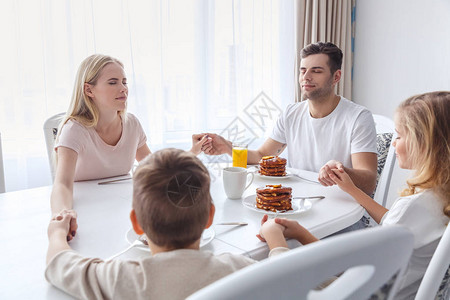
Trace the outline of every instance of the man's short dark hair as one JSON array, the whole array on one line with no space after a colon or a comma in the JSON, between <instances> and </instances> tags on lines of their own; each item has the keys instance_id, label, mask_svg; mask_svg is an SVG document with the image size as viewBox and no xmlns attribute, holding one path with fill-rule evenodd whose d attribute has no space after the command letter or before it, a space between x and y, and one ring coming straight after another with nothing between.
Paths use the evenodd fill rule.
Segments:
<instances>
[{"instance_id":1,"label":"man's short dark hair","mask_svg":"<svg viewBox=\"0 0 450 300\"><path fill-rule=\"evenodd\" d=\"M343 54L341 50L334 44L330 42L322 43L324 42L313 43L308 45L302 49L300 55L302 59L303 59L311 55L318 54L326 54L328 57L328 65L332 74L334 74L337 70L341 69Z\"/></svg>"}]
</instances>

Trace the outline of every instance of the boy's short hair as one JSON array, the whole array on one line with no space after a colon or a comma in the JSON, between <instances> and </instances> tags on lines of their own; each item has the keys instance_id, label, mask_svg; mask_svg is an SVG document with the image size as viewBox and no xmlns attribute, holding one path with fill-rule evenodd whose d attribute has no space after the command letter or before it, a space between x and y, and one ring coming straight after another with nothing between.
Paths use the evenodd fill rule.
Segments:
<instances>
[{"instance_id":1,"label":"boy's short hair","mask_svg":"<svg viewBox=\"0 0 450 300\"><path fill-rule=\"evenodd\" d=\"M192 153L177 149L169 148L152 153L140 163L133 175L133 207L138 221L145 233L154 244L171 249L178 249L187 247L199 239L208 221L212 199L210 193L210 177L208 171L201 161Z\"/></svg>"},{"instance_id":2,"label":"boy's short hair","mask_svg":"<svg viewBox=\"0 0 450 300\"><path fill-rule=\"evenodd\" d=\"M343 58L343 54L340 48L339 48L334 44L330 42L322 43L324 42L316 42L318 43L313 43L306 46L301 50L300 55L302 59L303 59L311 55L318 54L324 54L328 56L328 65L332 74L341 69L342 62Z\"/></svg>"}]
</instances>

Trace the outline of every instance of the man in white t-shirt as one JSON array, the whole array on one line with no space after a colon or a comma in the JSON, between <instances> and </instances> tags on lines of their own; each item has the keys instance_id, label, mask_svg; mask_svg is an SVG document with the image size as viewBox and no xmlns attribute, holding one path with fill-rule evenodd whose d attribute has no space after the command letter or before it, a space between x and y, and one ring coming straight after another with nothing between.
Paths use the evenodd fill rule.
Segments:
<instances>
[{"instance_id":1,"label":"man in white t-shirt","mask_svg":"<svg viewBox=\"0 0 450 300\"><path fill-rule=\"evenodd\" d=\"M263 156L272 155L279 155L288 147L288 163L290 167L317 172L319 173L318 179L322 185L327 186L335 185L329 176L332 169L345 170L359 188L369 195L375 190L377 171L376 140L376 131L372 115L367 109L354 103L335 93L335 87L341 77L342 51L332 43L325 43L319 42L305 47L301 52L301 63L299 81L304 101L289 105L280 116L271 135L258 150L248 150L248 164L257 164ZM215 134L207 133L210 139L204 143L202 149L206 154L215 155L227 153L232 155L232 143ZM198 139L202 138L205 133L193 136Z\"/></svg>"}]
</instances>

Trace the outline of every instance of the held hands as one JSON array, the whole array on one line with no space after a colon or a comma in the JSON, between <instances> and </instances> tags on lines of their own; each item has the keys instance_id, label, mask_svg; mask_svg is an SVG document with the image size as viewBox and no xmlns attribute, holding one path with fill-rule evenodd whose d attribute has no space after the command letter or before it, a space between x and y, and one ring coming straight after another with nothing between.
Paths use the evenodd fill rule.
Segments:
<instances>
[{"instance_id":1,"label":"held hands","mask_svg":"<svg viewBox=\"0 0 450 300\"><path fill-rule=\"evenodd\" d=\"M331 174L330 175L331 180L336 184L344 191L348 193L357 188L348 174L344 171L342 172L338 170L334 169L333 169Z\"/></svg>"},{"instance_id":2,"label":"held hands","mask_svg":"<svg viewBox=\"0 0 450 300\"><path fill-rule=\"evenodd\" d=\"M334 174L332 170L333 169L335 169L342 173L343 172L345 172L343 164L341 162L334 160L330 160L320 169L319 173L319 177L318 179L321 184L325 186L331 186L336 184L331 177L332 174Z\"/></svg>"},{"instance_id":3,"label":"held hands","mask_svg":"<svg viewBox=\"0 0 450 300\"><path fill-rule=\"evenodd\" d=\"M192 147L190 151L195 155L201 154L203 146L208 143L210 144L211 142L211 138L206 134L196 134L192 135Z\"/></svg>"},{"instance_id":4,"label":"held hands","mask_svg":"<svg viewBox=\"0 0 450 300\"><path fill-rule=\"evenodd\" d=\"M319 240L314 236L305 228L296 221L283 218L276 218L268 221L268 216L264 215L263 219L261 221L261 226L260 233L256 236L262 241L268 243L270 248L272 249L271 244L274 246L282 246L287 247L286 241L280 242L279 237L290 239L295 239L304 245L317 241Z\"/></svg>"},{"instance_id":5,"label":"held hands","mask_svg":"<svg viewBox=\"0 0 450 300\"><path fill-rule=\"evenodd\" d=\"M268 215L264 215L261 221L261 227L260 232L257 236L261 241L266 242L266 238L267 232L271 231L273 232L278 231L286 238L293 238L297 239L298 236L301 231L306 229L297 222L297 221L284 218L275 218L268 221Z\"/></svg>"},{"instance_id":6,"label":"held hands","mask_svg":"<svg viewBox=\"0 0 450 300\"><path fill-rule=\"evenodd\" d=\"M203 133L199 134L195 134L192 136L193 142L194 145L194 140L199 141L206 135L209 138L202 144L201 149L205 154L212 155L218 155L227 153L231 155L232 148L231 143L219 135L211 133Z\"/></svg>"},{"instance_id":7,"label":"held hands","mask_svg":"<svg viewBox=\"0 0 450 300\"><path fill-rule=\"evenodd\" d=\"M59 213L54 215L51 220L48 227L48 235L49 239L54 237L59 238L64 238L68 241L72 240L76 233L77 225L76 221L77 215L74 210L70 210L64 209Z\"/></svg>"},{"instance_id":8,"label":"held hands","mask_svg":"<svg viewBox=\"0 0 450 300\"><path fill-rule=\"evenodd\" d=\"M281 225L275 223L275 219L268 220L268 215L264 215L261 221L261 226L259 234L257 234L257 236L261 241L266 242L266 236L268 240L271 236L276 235L283 236L283 233L285 229L286 228Z\"/></svg>"},{"instance_id":9,"label":"held hands","mask_svg":"<svg viewBox=\"0 0 450 300\"><path fill-rule=\"evenodd\" d=\"M291 238L299 240L299 236L301 236L302 232L307 230L296 221L295 220L291 220L284 218L276 218L275 221L278 224L284 227L285 229L283 233L285 238L289 239Z\"/></svg>"}]
</instances>

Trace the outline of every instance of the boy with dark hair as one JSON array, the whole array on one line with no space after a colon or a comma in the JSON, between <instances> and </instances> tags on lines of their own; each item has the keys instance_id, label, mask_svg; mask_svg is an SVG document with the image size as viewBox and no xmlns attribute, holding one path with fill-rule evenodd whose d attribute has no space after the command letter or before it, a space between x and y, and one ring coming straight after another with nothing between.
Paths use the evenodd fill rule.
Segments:
<instances>
[{"instance_id":1,"label":"boy with dark hair","mask_svg":"<svg viewBox=\"0 0 450 300\"><path fill-rule=\"evenodd\" d=\"M73 211L65 210L53 217L48 227L49 244L47 259L46 279L54 285L77 298L90 299L108 299L112 298L123 299L183 299L203 287L235 271L256 262L244 256L231 254L215 255L211 252L199 250L202 231L212 225L215 209L209 192L210 186L210 178L207 170L200 160L191 153L176 149L164 149L148 156L140 164L133 175L133 207L130 216L133 227L138 234L146 233L152 255L135 261L124 261L118 260L106 261L96 258L86 258L73 251L68 244L66 238Z\"/></svg>"}]
</instances>

